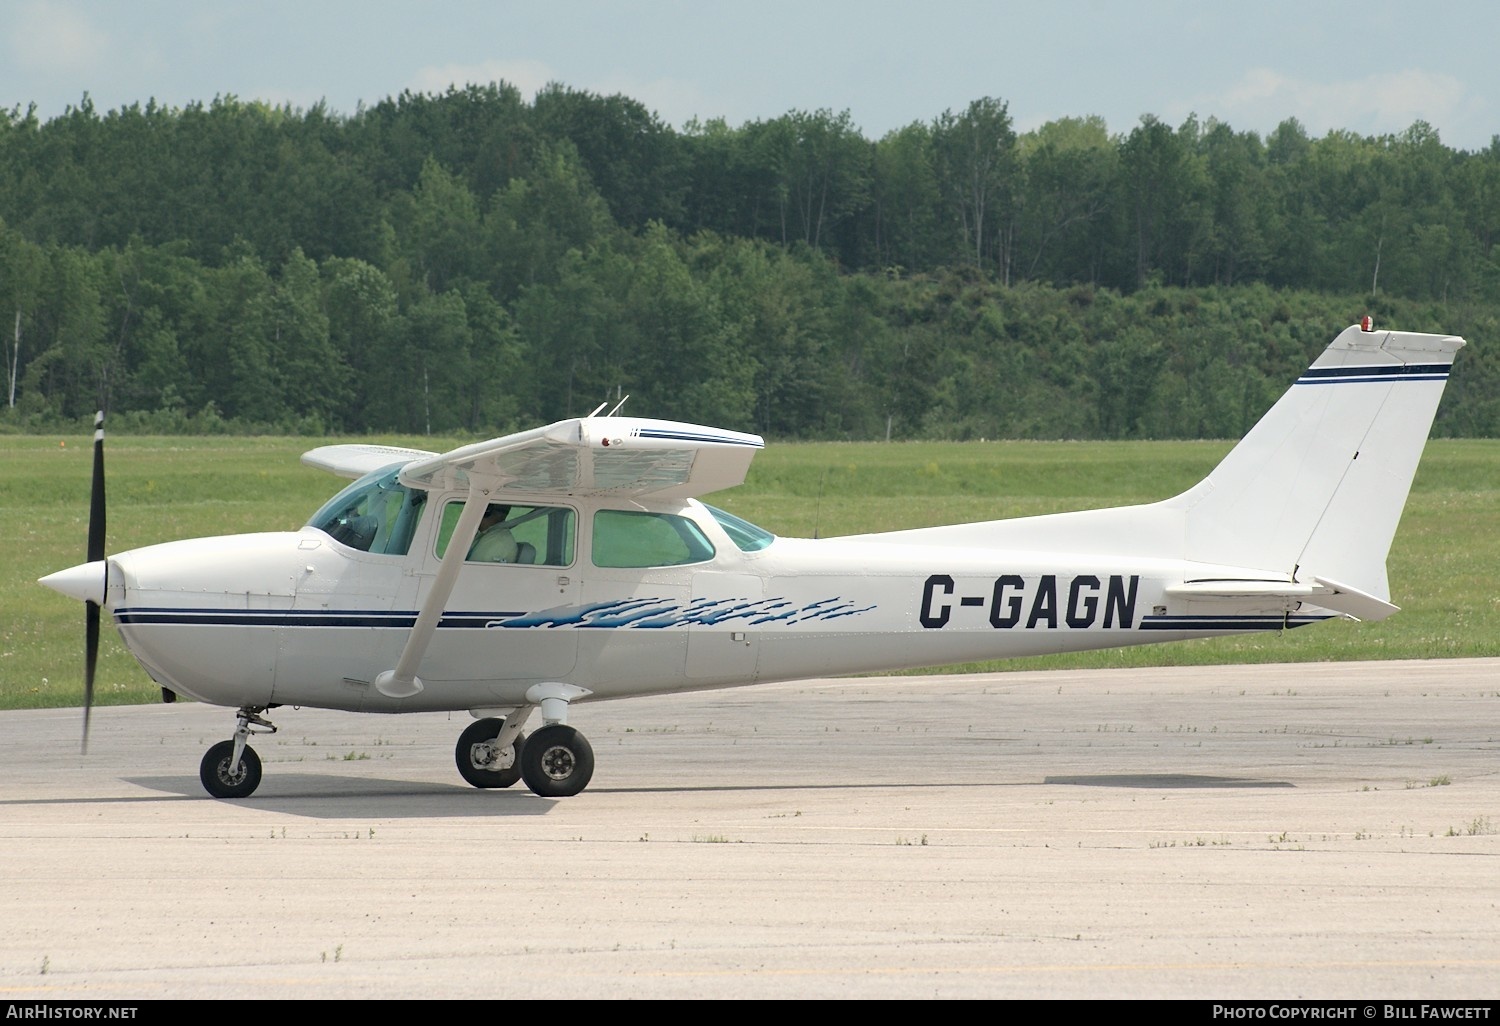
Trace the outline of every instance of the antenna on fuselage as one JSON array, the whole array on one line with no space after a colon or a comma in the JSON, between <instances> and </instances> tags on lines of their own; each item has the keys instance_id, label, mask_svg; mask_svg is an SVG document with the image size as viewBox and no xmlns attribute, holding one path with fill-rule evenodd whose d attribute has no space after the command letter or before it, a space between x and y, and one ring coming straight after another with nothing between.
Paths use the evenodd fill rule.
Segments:
<instances>
[{"instance_id":1,"label":"antenna on fuselage","mask_svg":"<svg viewBox=\"0 0 1500 1026\"><path fill-rule=\"evenodd\" d=\"M613 417L617 415L625 403L630 397L629 393L619 399L619 400L606 416Z\"/></svg>"},{"instance_id":2,"label":"antenna on fuselage","mask_svg":"<svg viewBox=\"0 0 1500 1026\"><path fill-rule=\"evenodd\" d=\"M609 404L607 400L594 409L588 416L590 418L597 416L604 407Z\"/></svg>"}]
</instances>

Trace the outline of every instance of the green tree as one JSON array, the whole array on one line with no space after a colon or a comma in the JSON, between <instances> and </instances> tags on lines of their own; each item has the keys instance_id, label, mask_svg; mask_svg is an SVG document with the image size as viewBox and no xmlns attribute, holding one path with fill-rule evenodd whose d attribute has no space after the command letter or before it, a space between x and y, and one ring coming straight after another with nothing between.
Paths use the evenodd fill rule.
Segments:
<instances>
[{"instance_id":1,"label":"green tree","mask_svg":"<svg viewBox=\"0 0 1500 1026\"><path fill-rule=\"evenodd\" d=\"M742 393L747 381L752 391L749 418L737 422L777 436L808 437L836 418L837 392L845 369L831 343L827 303L839 292L836 282L822 273L828 265L811 254L790 253L762 242L699 236L693 240L692 263L712 301L702 300L723 326L715 332L733 347L720 355L731 366L730 411L745 416Z\"/></svg>"},{"instance_id":2,"label":"green tree","mask_svg":"<svg viewBox=\"0 0 1500 1026\"><path fill-rule=\"evenodd\" d=\"M1264 272L1268 257L1267 233L1271 226L1265 173L1264 148L1255 133L1236 133L1226 124L1211 119L1198 142L1205 175L1210 223L1205 255L1209 261L1210 281L1230 285L1245 279L1256 280Z\"/></svg>"},{"instance_id":3,"label":"green tree","mask_svg":"<svg viewBox=\"0 0 1500 1026\"><path fill-rule=\"evenodd\" d=\"M506 302L514 301L524 287L556 281L566 253L575 250L583 253L616 231L607 207L593 187L570 144L564 143L545 147L538 153L531 177L515 179L495 197L485 221L486 250L492 270L487 277L496 295Z\"/></svg>"},{"instance_id":4,"label":"green tree","mask_svg":"<svg viewBox=\"0 0 1500 1026\"><path fill-rule=\"evenodd\" d=\"M5 352L5 408L14 407L22 362L39 349L32 337L34 315L41 303L40 289L46 261L43 250L0 221L0 346Z\"/></svg>"},{"instance_id":5,"label":"green tree","mask_svg":"<svg viewBox=\"0 0 1500 1026\"><path fill-rule=\"evenodd\" d=\"M721 117L705 121L691 120L681 136L688 186L684 200L686 229L752 238L775 238L771 228L779 207L774 195L775 172L763 162L753 139L764 128L759 124L742 129L731 129Z\"/></svg>"},{"instance_id":6,"label":"green tree","mask_svg":"<svg viewBox=\"0 0 1500 1026\"><path fill-rule=\"evenodd\" d=\"M576 248L565 253L554 268L553 280L526 287L515 304L515 319L525 364L517 378L521 386L521 416L536 423L585 414L601 402L624 394L628 355L620 330L619 295L630 272L629 259L602 245L585 254Z\"/></svg>"},{"instance_id":7,"label":"green tree","mask_svg":"<svg viewBox=\"0 0 1500 1026\"><path fill-rule=\"evenodd\" d=\"M275 285L265 266L245 242L234 247L224 265L205 273L205 297L210 313L202 332L187 340L186 357L203 384L208 399L223 416L260 424L274 424L282 420L288 411L277 365L278 354L272 319Z\"/></svg>"},{"instance_id":8,"label":"green tree","mask_svg":"<svg viewBox=\"0 0 1500 1026\"><path fill-rule=\"evenodd\" d=\"M1206 224L1202 204L1203 194L1201 170L1195 161L1190 146L1195 145L1198 132L1196 120L1190 119L1180 134L1149 114L1121 145L1121 166L1122 210L1130 227L1134 285L1142 288L1155 273L1176 284L1191 283L1195 258L1206 243Z\"/></svg>"},{"instance_id":9,"label":"green tree","mask_svg":"<svg viewBox=\"0 0 1500 1026\"><path fill-rule=\"evenodd\" d=\"M621 297L619 330L626 342L626 389L634 396L632 408L650 415L743 427L753 423L754 364L740 356L735 326L724 318L712 290L693 274L665 226L655 223L648 227L632 260L630 278Z\"/></svg>"},{"instance_id":10,"label":"green tree","mask_svg":"<svg viewBox=\"0 0 1500 1026\"><path fill-rule=\"evenodd\" d=\"M185 255L186 243L152 247L133 236L121 252L105 251L99 254L107 269L108 286L103 291L112 338L112 358L119 368L111 398L125 409L174 412L203 401L201 384L194 376L182 348L183 337L202 335L207 312L202 266Z\"/></svg>"},{"instance_id":11,"label":"green tree","mask_svg":"<svg viewBox=\"0 0 1500 1026\"><path fill-rule=\"evenodd\" d=\"M33 409L67 417L83 416L99 407L109 407L115 369L108 340L103 293L105 279L102 261L77 249L48 246L46 264L41 273L38 308L32 322L39 352L27 364L19 391Z\"/></svg>"},{"instance_id":12,"label":"green tree","mask_svg":"<svg viewBox=\"0 0 1500 1026\"><path fill-rule=\"evenodd\" d=\"M320 269L323 286L324 307L328 317L328 337L334 360L350 369L348 398L333 420L351 431L391 430L414 423L414 416L409 418L405 395L411 383L405 355L406 327L399 310L395 286L379 268L358 259L336 258L325 262Z\"/></svg>"},{"instance_id":13,"label":"green tree","mask_svg":"<svg viewBox=\"0 0 1500 1026\"><path fill-rule=\"evenodd\" d=\"M475 382L471 354L473 337L463 296L458 290L451 290L442 294L423 297L407 311L405 350L409 375L403 388L408 421L400 427L425 433L448 433L472 426Z\"/></svg>"},{"instance_id":14,"label":"green tree","mask_svg":"<svg viewBox=\"0 0 1500 1026\"><path fill-rule=\"evenodd\" d=\"M681 225L686 167L676 134L641 103L623 95L601 96L552 83L535 95L532 118L543 138L570 143L616 222L630 229L642 229L651 220Z\"/></svg>"},{"instance_id":15,"label":"green tree","mask_svg":"<svg viewBox=\"0 0 1500 1026\"><path fill-rule=\"evenodd\" d=\"M1103 243L1100 238L1109 223L1110 191L1117 165L1116 152L1101 117L1078 119L1066 118L1050 122L1018 140L1018 155L1027 188L1017 210L1015 278L1041 279L1059 283L1100 280Z\"/></svg>"},{"instance_id":16,"label":"green tree","mask_svg":"<svg viewBox=\"0 0 1500 1026\"><path fill-rule=\"evenodd\" d=\"M871 177L873 252L877 267L915 270L930 268L955 248L944 232L950 223L944 216L936 172L931 128L921 123L914 123L888 133L875 148Z\"/></svg>"},{"instance_id":17,"label":"green tree","mask_svg":"<svg viewBox=\"0 0 1500 1026\"><path fill-rule=\"evenodd\" d=\"M460 287L470 331L469 407L466 424L470 431L491 430L515 430L521 426L518 415L524 404L524 379L521 372L522 356L517 329L510 314L480 283L470 282Z\"/></svg>"},{"instance_id":18,"label":"green tree","mask_svg":"<svg viewBox=\"0 0 1500 1026\"><path fill-rule=\"evenodd\" d=\"M960 227L974 267L983 267L987 251L1001 266L1002 278L1008 279L1015 178L1017 170L1016 138L1006 103L987 97L971 102L961 115L947 110L935 120L933 130L935 164L940 189Z\"/></svg>"},{"instance_id":19,"label":"green tree","mask_svg":"<svg viewBox=\"0 0 1500 1026\"><path fill-rule=\"evenodd\" d=\"M415 278L430 292L444 292L462 280L475 280L483 277L483 230L478 202L462 179L450 173L430 157L425 163L412 196L408 215L398 231Z\"/></svg>"},{"instance_id":20,"label":"green tree","mask_svg":"<svg viewBox=\"0 0 1500 1026\"><path fill-rule=\"evenodd\" d=\"M815 249L821 248L826 236L833 234L850 216L868 201L870 148L853 125L848 110L836 115L826 109L813 112L795 111L784 117L785 130L781 135L787 147L781 159L778 191L790 208L790 218L801 241Z\"/></svg>"},{"instance_id":21,"label":"green tree","mask_svg":"<svg viewBox=\"0 0 1500 1026\"><path fill-rule=\"evenodd\" d=\"M282 267L270 305L268 330L271 334L277 373L283 392L283 400L292 415L306 419L310 428L323 430L335 423L350 397L351 370L332 341L329 318L324 305L319 268L298 249Z\"/></svg>"}]
</instances>

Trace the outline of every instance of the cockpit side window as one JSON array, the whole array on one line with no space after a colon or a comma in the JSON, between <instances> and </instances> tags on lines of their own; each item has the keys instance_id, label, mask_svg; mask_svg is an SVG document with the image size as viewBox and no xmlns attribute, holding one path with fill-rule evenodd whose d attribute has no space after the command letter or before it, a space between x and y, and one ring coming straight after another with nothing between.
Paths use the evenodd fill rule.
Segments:
<instances>
[{"instance_id":1,"label":"cockpit side window","mask_svg":"<svg viewBox=\"0 0 1500 1026\"><path fill-rule=\"evenodd\" d=\"M331 499L306 524L323 531L340 543L359 550L384 555L407 555L426 503L427 492L402 486L397 479L402 463L370 473L357 480Z\"/></svg>"},{"instance_id":2,"label":"cockpit side window","mask_svg":"<svg viewBox=\"0 0 1500 1026\"><path fill-rule=\"evenodd\" d=\"M506 563L525 565L570 566L574 558L574 511L567 507L534 506L520 503L496 502L487 506L474 540L465 558L469 562ZM464 506L463 501L451 501L445 504L436 544L438 558L443 557Z\"/></svg>"}]
</instances>

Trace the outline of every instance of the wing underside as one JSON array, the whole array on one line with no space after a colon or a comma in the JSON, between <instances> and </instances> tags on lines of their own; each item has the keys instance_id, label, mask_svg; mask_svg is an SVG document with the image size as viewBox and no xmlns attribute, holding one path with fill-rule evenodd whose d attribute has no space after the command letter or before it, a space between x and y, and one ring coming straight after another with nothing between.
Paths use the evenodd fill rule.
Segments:
<instances>
[{"instance_id":1,"label":"wing underside","mask_svg":"<svg viewBox=\"0 0 1500 1026\"><path fill-rule=\"evenodd\" d=\"M479 443L416 461L404 468L400 479L408 486L432 490L462 489L473 483L532 494L686 498L742 484L752 458L764 445L760 436L673 422L614 417L575 419Z\"/></svg>"},{"instance_id":2,"label":"wing underside","mask_svg":"<svg viewBox=\"0 0 1500 1026\"><path fill-rule=\"evenodd\" d=\"M430 451L363 443L351 443L323 446L304 453L300 460L304 465L328 471L343 477L356 479L367 473L387 467L399 462L430 458L436 455Z\"/></svg>"}]
</instances>

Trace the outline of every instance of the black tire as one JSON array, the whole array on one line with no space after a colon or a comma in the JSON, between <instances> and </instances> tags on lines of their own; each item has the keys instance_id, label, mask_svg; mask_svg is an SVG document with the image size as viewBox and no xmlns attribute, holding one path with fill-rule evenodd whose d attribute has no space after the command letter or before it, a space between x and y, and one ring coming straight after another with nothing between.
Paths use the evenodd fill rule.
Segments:
<instances>
[{"instance_id":1,"label":"black tire","mask_svg":"<svg viewBox=\"0 0 1500 1026\"><path fill-rule=\"evenodd\" d=\"M206 791L213 797L223 799L247 797L256 790L262 778L262 766L258 755L248 746L243 750L238 773L230 774L229 768L234 752L234 740L226 740L211 746L207 751L200 765L200 780Z\"/></svg>"},{"instance_id":2,"label":"black tire","mask_svg":"<svg viewBox=\"0 0 1500 1026\"><path fill-rule=\"evenodd\" d=\"M493 753L487 758L475 748L497 738L505 722L503 718L488 718L475 721L461 733L455 748L455 762L460 775L475 788L509 788L521 778L521 762L519 757L514 758L509 768L493 768L498 753ZM518 754L524 750L526 735L522 732L513 743L513 750Z\"/></svg>"},{"instance_id":3,"label":"black tire","mask_svg":"<svg viewBox=\"0 0 1500 1026\"><path fill-rule=\"evenodd\" d=\"M523 748L520 761L522 778L534 793L543 797L571 797L581 792L590 781L594 768L594 757L591 746L585 737L575 729L561 723L541 727L531 735Z\"/></svg>"}]
</instances>

